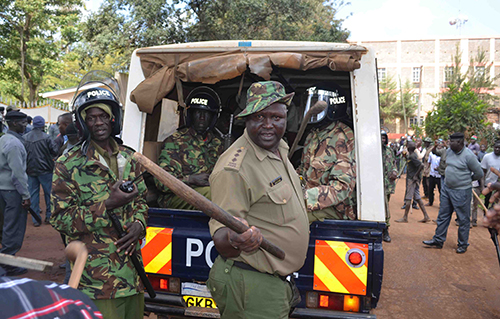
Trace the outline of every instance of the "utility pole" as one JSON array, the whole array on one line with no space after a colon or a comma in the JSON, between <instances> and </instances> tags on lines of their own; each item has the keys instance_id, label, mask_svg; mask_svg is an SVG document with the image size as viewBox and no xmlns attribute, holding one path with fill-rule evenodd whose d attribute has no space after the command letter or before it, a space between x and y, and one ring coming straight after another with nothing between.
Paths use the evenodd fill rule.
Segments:
<instances>
[{"instance_id":1,"label":"utility pole","mask_svg":"<svg viewBox=\"0 0 500 319\"><path fill-rule=\"evenodd\" d=\"M405 134L409 133L408 132L407 128L408 128L406 116L405 104L404 103L403 90L401 82L401 76L399 75L400 93L402 106L403 110L404 122L404 126Z\"/></svg>"},{"instance_id":2,"label":"utility pole","mask_svg":"<svg viewBox=\"0 0 500 319\"><path fill-rule=\"evenodd\" d=\"M420 68L419 83L418 106L417 117L418 115L417 122L417 126L420 127L421 125L421 110L422 90L422 86L423 68L423 64Z\"/></svg>"}]
</instances>

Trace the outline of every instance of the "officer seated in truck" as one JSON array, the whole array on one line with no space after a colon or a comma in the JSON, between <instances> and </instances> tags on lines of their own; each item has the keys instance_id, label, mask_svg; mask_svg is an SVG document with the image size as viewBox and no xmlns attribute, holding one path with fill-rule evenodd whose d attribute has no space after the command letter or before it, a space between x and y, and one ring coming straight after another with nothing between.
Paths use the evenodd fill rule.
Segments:
<instances>
[{"instance_id":1,"label":"officer seated in truck","mask_svg":"<svg viewBox=\"0 0 500 319\"><path fill-rule=\"evenodd\" d=\"M309 123L313 127L305 140L301 163L297 170L298 174L302 176L307 204L308 216L310 222L327 219L347 219L352 220L356 219L355 199L356 175L355 149L354 134L353 129L344 123L349 123L348 108L348 98L343 90L338 85L331 83L317 85L308 89L309 94L308 103L305 109L305 113L318 99L327 102L327 108L317 115L312 117Z\"/></svg>"},{"instance_id":2,"label":"officer seated in truck","mask_svg":"<svg viewBox=\"0 0 500 319\"><path fill-rule=\"evenodd\" d=\"M186 100L187 109L184 113L184 120L185 126L180 128L165 140L158 161L159 166L178 179L182 181L207 198L211 199L210 187L208 179L219 157L223 151L222 141L214 135L213 130L220 113L221 103L218 94L209 87L201 86L191 91ZM161 191L158 201L159 206L163 208L184 209L196 209L178 197L167 187L157 180L155 180L156 187Z\"/></svg>"}]
</instances>

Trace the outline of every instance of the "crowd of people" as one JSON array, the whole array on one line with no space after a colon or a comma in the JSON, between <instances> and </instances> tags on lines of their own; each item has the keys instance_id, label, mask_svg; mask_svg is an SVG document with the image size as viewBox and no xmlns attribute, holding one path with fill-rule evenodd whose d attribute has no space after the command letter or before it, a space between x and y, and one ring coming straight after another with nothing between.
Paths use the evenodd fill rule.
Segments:
<instances>
[{"instance_id":1,"label":"crowd of people","mask_svg":"<svg viewBox=\"0 0 500 319\"><path fill-rule=\"evenodd\" d=\"M55 132L52 136L45 133L46 123L45 119L40 116L30 117L13 106L8 106L4 116L2 111L2 128L0 135L0 239L2 246L0 253L14 255L21 249L26 229L26 221L28 212L30 212L34 226L39 228L42 222L49 223L51 215L51 202L50 198L55 160L63 148L67 146L67 136L59 132L59 127L62 127L63 118L71 117L70 113L60 116L58 122L51 126L50 131ZM10 276L20 275L26 272L25 268L2 265L0 271ZM40 208L40 186L43 190L45 205L45 216L43 220ZM56 144L58 139L62 141L61 145Z\"/></svg>"},{"instance_id":2,"label":"crowd of people","mask_svg":"<svg viewBox=\"0 0 500 319\"><path fill-rule=\"evenodd\" d=\"M394 221L407 224L410 207L422 210L424 218L418 222L426 223L431 222L425 207L433 206L435 202L435 188L439 194L439 211L437 219L431 221L437 224L434 238L422 242L429 247L442 248L446 238L448 228L454 211L456 215L455 224L459 226L458 235L457 254L465 253L469 244L468 240L470 228L477 227L479 199L485 188L490 190L485 192L484 206L489 208L492 191L496 189L496 183L499 177L491 168L500 169L500 140L495 141L491 152L487 152L488 148L486 144L479 145L477 136L473 135L467 144L463 132L457 132L450 135L447 141L440 139L434 141L428 137L423 139L403 136L399 141L388 144L387 133L382 132L386 193L389 199L394 192L395 180L406 172L406 186L403 209L405 210L402 218ZM390 242L391 238L386 231L384 238L385 242ZM424 196L420 196L420 184L422 184ZM487 226L491 218L484 221ZM423 200L427 198L428 202L424 204Z\"/></svg>"},{"instance_id":3,"label":"crowd of people","mask_svg":"<svg viewBox=\"0 0 500 319\"><path fill-rule=\"evenodd\" d=\"M328 103L321 117L316 117L305 140L300 164L294 167L288 157L288 145L283 139L286 130L287 110L294 98L279 81L254 82L247 91L246 106L236 117L245 121L245 131L225 152L221 139L213 131L222 106L217 92L207 87L194 88L185 100L184 125L163 142L158 162L161 167L250 227L246 232L239 234L215 220L209 221L210 232L219 255L213 264L207 284L223 318L250 317L287 318L291 307L297 302L296 288L289 275L301 268L306 257L310 223L327 219L356 220L356 166L354 133L347 112L347 103ZM133 157L134 151L120 141L122 114L121 106L113 92L101 87L82 91L74 100L74 112L64 114L45 132L46 120L39 116L33 117L31 130L27 133L28 115L11 107L4 117L8 128L0 138L0 226L1 253L15 255L21 248L26 228L27 210L32 214L34 227L41 226L40 186L43 190L46 208L44 221L60 232L65 244L77 240L83 242L89 251L89 257L84 267L79 289L90 298L105 318L142 318L144 306L143 284L128 256L134 255L141 259L139 240L145 238L149 204L180 209L194 209L157 180L142 179L144 170ZM463 133L450 134L449 141L413 138L406 138L389 145L388 133L382 132L382 146L387 226L383 234L383 241L391 242L389 202L399 177L406 172L406 188L403 217L395 222L407 223L410 209L421 209L423 216L422 223L432 222L425 208L434 205L436 185L440 194L440 206L435 236L423 244L442 249L452 214L456 212L459 229L458 253L467 252L469 225L477 226L477 209L471 208L472 192L480 193L486 182L487 189L499 189L498 178L489 168L500 168L500 140L495 143L492 153L486 153L486 147L478 144L474 135L466 148ZM279 244L287 255L282 262L259 247L264 237ZM1 265L0 271L12 276L24 274L24 268ZM491 211L487 222L497 228L499 215ZM148 201L148 189L156 188L157 198ZM122 188L125 180L136 180L129 191ZM343 94L337 88L323 87L333 95ZM122 238L117 230L122 227L126 230ZM419 195L422 183L424 196Z\"/></svg>"}]
</instances>

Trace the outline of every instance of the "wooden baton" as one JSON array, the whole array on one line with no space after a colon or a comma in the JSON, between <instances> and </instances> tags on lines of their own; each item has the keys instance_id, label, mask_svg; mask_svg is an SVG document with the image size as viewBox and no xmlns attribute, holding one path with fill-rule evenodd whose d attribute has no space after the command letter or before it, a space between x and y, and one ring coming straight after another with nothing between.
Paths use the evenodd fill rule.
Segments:
<instances>
[{"instance_id":1,"label":"wooden baton","mask_svg":"<svg viewBox=\"0 0 500 319\"><path fill-rule=\"evenodd\" d=\"M78 241L71 241L65 249L65 253L67 258L74 263L73 269L68 284L71 287L77 289L87 260L88 255L88 251L86 247L82 242Z\"/></svg>"},{"instance_id":2,"label":"wooden baton","mask_svg":"<svg viewBox=\"0 0 500 319\"><path fill-rule=\"evenodd\" d=\"M473 191L472 192L472 193L478 201L480 205L484 211L486 213L488 210L484 204L479 196Z\"/></svg>"},{"instance_id":3,"label":"wooden baton","mask_svg":"<svg viewBox=\"0 0 500 319\"><path fill-rule=\"evenodd\" d=\"M210 217L218 221L237 233L240 234L248 230L250 228L244 224L208 199L194 190L190 187L167 172L145 156L137 152L134 154L134 158L148 171L162 183L183 200L192 205ZM285 256L285 252L264 238L263 237L260 247L281 260L284 260Z\"/></svg>"},{"instance_id":4,"label":"wooden baton","mask_svg":"<svg viewBox=\"0 0 500 319\"><path fill-rule=\"evenodd\" d=\"M308 111L304 117L301 123L299 130L291 147L289 153L289 159L291 159L296 149L301 138L304 133L308 123L312 116L320 113L326 109L328 104L324 101L317 101Z\"/></svg>"}]
</instances>

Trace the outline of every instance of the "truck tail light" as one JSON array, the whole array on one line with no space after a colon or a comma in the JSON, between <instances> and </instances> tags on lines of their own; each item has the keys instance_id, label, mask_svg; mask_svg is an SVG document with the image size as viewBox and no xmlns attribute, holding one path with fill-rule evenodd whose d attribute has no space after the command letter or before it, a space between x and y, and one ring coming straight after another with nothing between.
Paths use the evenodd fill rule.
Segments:
<instances>
[{"instance_id":1,"label":"truck tail light","mask_svg":"<svg viewBox=\"0 0 500 319\"><path fill-rule=\"evenodd\" d=\"M355 266L360 265L363 260L363 259L360 253L356 252L354 252L348 255L350 256L348 257L351 264Z\"/></svg>"},{"instance_id":2,"label":"truck tail light","mask_svg":"<svg viewBox=\"0 0 500 319\"><path fill-rule=\"evenodd\" d=\"M359 297L357 296L348 295L344 296L344 303L343 310L349 312L359 312Z\"/></svg>"},{"instance_id":3,"label":"truck tail light","mask_svg":"<svg viewBox=\"0 0 500 319\"><path fill-rule=\"evenodd\" d=\"M180 293L180 279L175 277L161 277L152 275L148 275L148 277L155 291L168 292L178 294Z\"/></svg>"},{"instance_id":4,"label":"truck tail light","mask_svg":"<svg viewBox=\"0 0 500 319\"><path fill-rule=\"evenodd\" d=\"M310 292L306 292L306 308L315 308L351 312L359 312L359 305L360 301L358 296L350 295L345 295L326 293Z\"/></svg>"}]
</instances>

